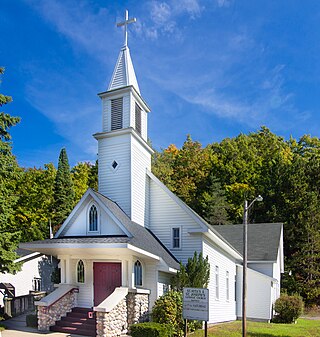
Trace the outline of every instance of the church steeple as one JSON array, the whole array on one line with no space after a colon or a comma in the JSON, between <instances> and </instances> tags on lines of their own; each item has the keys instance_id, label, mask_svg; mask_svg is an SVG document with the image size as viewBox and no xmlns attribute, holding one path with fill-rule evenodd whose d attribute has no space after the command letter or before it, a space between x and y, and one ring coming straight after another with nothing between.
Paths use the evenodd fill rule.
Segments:
<instances>
[{"instance_id":1,"label":"church steeple","mask_svg":"<svg viewBox=\"0 0 320 337\"><path fill-rule=\"evenodd\" d=\"M127 28L128 24L136 22L136 18L128 19L128 9L125 12L125 19L123 22L117 23L118 27L124 26L124 44L120 52L113 74L110 83L108 87L108 91L122 87L132 85L137 91L140 95L140 92L132 62L128 45Z\"/></svg>"},{"instance_id":2,"label":"church steeple","mask_svg":"<svg viewBox=\"0 0 320 337\"><path fill-rule=\"evenodd\" d=\"M102 110L103 119L102 132L94 135L98 142L98 154L99 158L98 173L99 191L117 203L128 215L134 221L144 226L148 212L147 202L148 180L146 171L151 169L151 155L153 151L147 143L147 115L151 111L141 96L127 42L127 25L136 21L136 19L129 19L126 10L125 20L116 26L124 26L124 44L120 51L107 91L98 94L102 101Z\"/></svg>"},{"instance_id":3,"label":"church steeple","mask_svg":"<svg viewBox=\"0 0 320 337\"><path fill-rule=\"evenodd\" d=\"M116 89L127 86L133 86L140 95L140 91L136 77L129 50L128 46L124 46L121 50L115 67L110 83L108 87L108 91Z\"/></svg>"}]
</instances>

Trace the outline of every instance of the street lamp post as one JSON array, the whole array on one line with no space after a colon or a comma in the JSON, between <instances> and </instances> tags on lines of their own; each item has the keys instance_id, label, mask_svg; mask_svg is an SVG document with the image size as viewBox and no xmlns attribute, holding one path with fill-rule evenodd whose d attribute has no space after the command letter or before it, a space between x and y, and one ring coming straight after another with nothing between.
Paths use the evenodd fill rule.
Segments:
<instances>
[{"instance_id":1,"label":"street lamp post","mask_svg":"<svg viewBox=\"0 0 320 337\"><path fill-rule=\"evenodd\" d=\"M247 277L247 242L248 220L248 212L252 205L253 205L255 201L262 201L263 199L261 195L258 195L248 206L248 202L246 199L244 203L243 225L243 278L242 299L242 337L246 337L247 336L246 331L246 309Z\"/></svg>"}]
</instances>

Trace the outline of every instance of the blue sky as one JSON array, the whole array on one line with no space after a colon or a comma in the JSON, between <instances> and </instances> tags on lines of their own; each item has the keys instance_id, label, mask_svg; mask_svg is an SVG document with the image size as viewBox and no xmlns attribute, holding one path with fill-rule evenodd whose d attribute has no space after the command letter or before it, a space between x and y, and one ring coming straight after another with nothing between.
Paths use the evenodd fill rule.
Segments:
<instances>
[{"instance_id":1,"label":"blue sky","mask_svg":"<svg viewBox=\"0 0 320 337\"><path fill-rule=\"evenodd\" d=\"M97 157L97 145L91 134L101 131L101 102L96 94L107 89L123 40L123 32L115 23L123 20L125 8L129 8L129 17L137 17L137 23L129 25L129 46L141 92L152 111L149 115L149 135L156 150L173 143L180 147L188 134L204 145L243 133L254 131L265 125L277 134L287 138L291 135L296 138L306 134L319 137L320 73L319 61L320 49L320 1L228 0L101 1L89 0L1 0L0 25L2 45L0 51L0 65L6 68L0 87L0 92L13 96L13 103L5 107L5 111L22 117L21 123L12 129L14 153L22 167L38 167L50 162L56 163L61 148L66 147L71 165L81 161L94 161Z\"/></svg>"}]
</instances>

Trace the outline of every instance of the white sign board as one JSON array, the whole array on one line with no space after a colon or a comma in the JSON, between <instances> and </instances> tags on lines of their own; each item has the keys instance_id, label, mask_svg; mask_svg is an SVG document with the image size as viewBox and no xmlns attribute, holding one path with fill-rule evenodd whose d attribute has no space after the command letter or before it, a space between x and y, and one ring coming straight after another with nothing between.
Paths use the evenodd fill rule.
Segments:
<instances>
[{"instance_id":1,"label":"white sign board","mask_svg":"<svg viewBox=\"0 0 320 337\"><path fill-rule=\"evenodd\" d=\"M192 319L204 321L209 321L209 289L199 288L183 288L183 319Z\"/></svg>"}]
</instances>

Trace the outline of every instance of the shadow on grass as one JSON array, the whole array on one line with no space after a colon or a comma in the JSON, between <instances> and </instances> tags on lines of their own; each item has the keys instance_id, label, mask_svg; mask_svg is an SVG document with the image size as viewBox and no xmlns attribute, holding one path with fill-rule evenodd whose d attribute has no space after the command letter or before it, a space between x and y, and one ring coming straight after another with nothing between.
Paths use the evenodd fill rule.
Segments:
<instances>
[{"instance_id":1,"label":"shadow on grass","mask_svg":"<svg viewBox=\"0 0 320 337\"><path fill-rule=\"evenodd\" d=\"M247 332L247 336L254 337L277 337L277 335L273 334L265 333L251 332ZM281 335L281 337L291 337L293 336L287 335Z\"/></svg>"}]
</instances>

